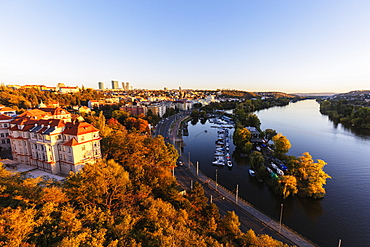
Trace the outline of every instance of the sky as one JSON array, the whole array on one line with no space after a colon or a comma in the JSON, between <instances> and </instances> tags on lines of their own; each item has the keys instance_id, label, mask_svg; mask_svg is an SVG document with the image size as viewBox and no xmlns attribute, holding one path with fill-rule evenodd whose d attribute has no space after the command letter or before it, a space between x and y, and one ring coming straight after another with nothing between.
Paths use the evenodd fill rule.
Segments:
<instances>
[{"instance_id":1,"label":"sky","mask_svg":"<svg viewBox=\"0 0 370 247\"><path fill-rule=\"evenodd\" d=\"M240 1L228 0L116 0L58 0L23 0L0 0L0 82L6 84L37 84L54 86L58 83L64 83L69 86L81 86L98 88L98 81L104 82L106 87L111 88L111 81L128 82L135 88L158 89L168 88L199 89L233 89L249 91L280 91L290 93L307 92L342 92L370 89L370 1L362 0L244 0Z\"/></svg>"}]
</instances>

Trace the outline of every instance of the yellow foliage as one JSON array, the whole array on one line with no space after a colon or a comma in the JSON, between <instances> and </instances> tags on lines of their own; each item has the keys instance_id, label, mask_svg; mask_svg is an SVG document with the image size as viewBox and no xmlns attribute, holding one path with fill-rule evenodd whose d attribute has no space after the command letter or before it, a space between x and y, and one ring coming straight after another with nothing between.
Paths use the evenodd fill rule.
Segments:
<instances>
[{"instance_id":1,"label":"yellow foliage","mask_svg":"<svg viewBox=\"0 0 370 247\"><path fill-rule=\"evenodd\" d=\"M0 216L0 239L5 239L4 242L0 242L0 245L3 246L13 247L24 246L26 245L26 241L28 237L28 234L32 232L37 225L35 221L34 222L34 217L36 213L36 209L24 209L18 208L14 209L10 208L6 208Z\"/></svg>"}]
</instances>

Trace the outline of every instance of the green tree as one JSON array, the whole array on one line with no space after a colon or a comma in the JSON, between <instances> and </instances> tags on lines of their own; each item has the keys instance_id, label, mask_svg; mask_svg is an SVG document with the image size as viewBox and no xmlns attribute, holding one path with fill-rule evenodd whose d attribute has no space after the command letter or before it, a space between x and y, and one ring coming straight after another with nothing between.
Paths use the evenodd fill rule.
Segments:
<instances>
[{"instance_id":1,"label":"green tree","mask_svg":"<svg viewBox=\"0 0 370 247\"><path fill-rule=\"evenodd\" d=\"M249 156L249 159L250 165L252 169L257 169L262 165L264 164L264 158L261 152L255 151Z\"/></svg>"},{"instance_id":2,"label":"green tree","mask_svg":"<svg viewBox=\"0 0 370 247\"><path fill-rule=\"evenodd\" d=\"M273 140L272 139L276 134L277 136L277 134L276 130L270 129L266 129L264 132L264 136L267 141Z\"/></svg>"}]
</instances>

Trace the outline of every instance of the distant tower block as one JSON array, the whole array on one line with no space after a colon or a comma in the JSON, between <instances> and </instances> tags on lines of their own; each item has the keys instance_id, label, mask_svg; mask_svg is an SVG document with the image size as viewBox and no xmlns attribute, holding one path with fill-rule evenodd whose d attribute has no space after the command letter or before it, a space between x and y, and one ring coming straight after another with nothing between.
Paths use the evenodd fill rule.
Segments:
<instances>
[{"instance_id":1,"label":"distant tower block","mask_svg":"<svg viewBox=\"0 0 370 247\"><path fill-rule=\"evenodd\" d=\"M98 85L99 89L104 90L102 89L106 89L105 88L104 82L98 82Z\"/></svg>"},{"instance_id":2,"label":"distant tower block","mask_svg":"<svg viewBox=\"0 0 370 247\"><path fill-rule=\"evenodd\" d=\"M112 79L112 89L118 89L118 81L113 81Z\"/></svg>"},{"instance_id":3,"label":"distant tower block","mask_svg":"<svg viewBox=\"0 0 370 247\"><path fill-rule=\"evenodd\" d=\"M179 90L180 92L182 89L180 85Z\"/></svg>"},{"instance_id":4,"label":"distant tower block","mask_svg":"<svg viewBox=\"0 0 370 247\"><path fill-rule=\"evenodd\" d=\"M126 91L125 82L122 82L122 88L125 92Z\"/></svg>"},{"instance_id":5,"label":"distant tower block","mask_svg":"<svg viewBox=\"0 0 370 247\"><path fill-rule=\"evenodd\" d=\"M131 83L127 82L126 83L125 91L129 91L131 88L130 89L130 84Z\"/></svg>"}]
</instances>

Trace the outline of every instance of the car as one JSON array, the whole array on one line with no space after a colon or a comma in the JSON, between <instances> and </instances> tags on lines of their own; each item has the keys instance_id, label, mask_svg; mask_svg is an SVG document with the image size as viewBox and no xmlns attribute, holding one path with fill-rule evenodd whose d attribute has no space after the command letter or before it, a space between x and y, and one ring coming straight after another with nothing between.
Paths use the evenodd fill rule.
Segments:
<instances>
[{"instance_id":1,"label":"car","mask_svg":"<svg viewBox=\"0 0 370 247\"><path fill-rule=\"evenodd\" d=\"M183 164L183 162L181 160L177 160L177 164L178 166L182 166Z\"/></svg>"}]
</instances>

